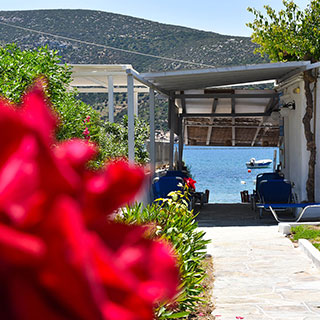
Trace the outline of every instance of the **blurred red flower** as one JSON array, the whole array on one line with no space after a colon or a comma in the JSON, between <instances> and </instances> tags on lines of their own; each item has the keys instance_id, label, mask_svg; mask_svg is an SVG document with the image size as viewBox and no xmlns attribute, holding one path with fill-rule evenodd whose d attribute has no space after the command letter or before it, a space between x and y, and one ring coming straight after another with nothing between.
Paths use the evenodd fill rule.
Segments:
<instances>
[{"instance_id":1,"label":"blurred red flower","mask_svg":"<svg viewBox=\"0 0 320 320\"><path fill-rule=\"evenodd\" d=\"M54 139L54 131L59 122L48 106L41 85L37 84L24 98L21 107L12 106L5 100L0 101L0 125L2 132L0 139L1 150L0 171L0 319L85 319L136 320L153 318L153 308L156 303L172 299L177 293L179 275L172 249L165 243L144 238L147 227L116 224L108 218L115 209L133 199L144 183L144 173L142 169L122 161L111 162L103 171L89 171L85 165L96 153L96 146L80 139L59 143Z\"/></svg>"}]
</instances>

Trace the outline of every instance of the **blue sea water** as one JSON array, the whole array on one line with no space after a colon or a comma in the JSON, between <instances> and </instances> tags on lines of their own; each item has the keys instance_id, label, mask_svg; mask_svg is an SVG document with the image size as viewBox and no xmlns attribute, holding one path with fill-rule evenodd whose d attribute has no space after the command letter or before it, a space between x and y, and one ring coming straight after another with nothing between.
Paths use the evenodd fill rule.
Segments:
<instances>
[{"instance_id":1,"label":"blue sea water","mask_svg":"<svg viewBox=\"0 0 320 320\"><path fill-rule=\"evenodd\" d=\"M255 187L255 179L257 174L263 172L273 172L273 164L270 168L260 169L252 169L250 174L245 164L252 158L256 158L256 160L267 159L273 159L274 150L278 148L254 147L255 148L246 147L208 147L186 146L184 148L183 158L187 166L190 167L193 178L197 181L196 186L196 191L203 191L206 189L210 190L209 203L237 203L241 202L240 192L244 190L248 190L250 195Z\"/></svg>"}]
</instances>

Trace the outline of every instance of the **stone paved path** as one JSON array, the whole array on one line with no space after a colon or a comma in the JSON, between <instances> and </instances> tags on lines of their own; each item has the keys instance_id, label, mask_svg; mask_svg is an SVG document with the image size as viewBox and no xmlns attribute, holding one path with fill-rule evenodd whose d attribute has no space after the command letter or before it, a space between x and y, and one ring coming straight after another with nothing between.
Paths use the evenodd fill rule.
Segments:
<instances>
[{"instance_id":1,"label":"stone paved path","mask_svg":"<svg viewBox=\"0 0 320 320\"><path fill-rule=\"evenodd\" d=\"M278 233L278 226L243 226L207 227L199 228L207 232L207 237L212 239L212 244L208 246L208 251L213 257L215 276L213 298L216 308L213 312L218 320L240 319L249 320L262 320L266 319L281 320L320 320L320 272L304 254L298 248L294 248L290 240Z\"/></svg>"}]
</instances>

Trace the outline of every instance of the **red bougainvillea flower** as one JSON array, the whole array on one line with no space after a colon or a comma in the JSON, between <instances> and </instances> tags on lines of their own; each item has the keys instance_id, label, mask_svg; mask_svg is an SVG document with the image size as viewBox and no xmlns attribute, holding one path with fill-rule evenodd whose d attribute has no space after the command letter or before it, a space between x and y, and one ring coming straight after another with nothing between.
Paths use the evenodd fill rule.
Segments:
<instances>
[{"instance_id":1,"label":"red bougainvillea flower","mask_svg":"<svg viewBox=\"0 0 320 320\"><path fill-rule=\"evenodd\" d=\"M84 131L83 130L83 134L85 138L86 139L90 139L90 133L88 128L86 127Z\"/></svg>"},{"instance_id":2,"label":"red bougainvillea flower","mask_svg":"<svg viewBox=\"0 0 320 320\"><path fill-rule=\"evenodd\" d=\"M189 177L190 178L184 178L184 180L186 184L188 187L189 188L195 190L195 185L196 181Z\"/></svg>"},{"instance_id":3,"label":"red bougainvillea flower","mask_svg":"<svg viewBox=\"0 0 320 320\"><path fill-rule=\"evenodd\" d=\"M146 239L147 227L118 224L109 220L112 212L120 206L131 201L143 186L144 174L142 169L122 161L112 162L100 171L89 171L85 165L96 153L97 147L85 140L77 139L61 143L57 142L53 136L58 120L48 107L41 87L38 83L24 98L22 105L17 108L6 101L0 101L0 126L4 133L0 137L1 152L0 167L0 319L34 320L41 319L59 320L63 319L152 320L154 304L169 300L176 296L179 276L176 260L167 243Z\"/></svg>"}]
</instances>

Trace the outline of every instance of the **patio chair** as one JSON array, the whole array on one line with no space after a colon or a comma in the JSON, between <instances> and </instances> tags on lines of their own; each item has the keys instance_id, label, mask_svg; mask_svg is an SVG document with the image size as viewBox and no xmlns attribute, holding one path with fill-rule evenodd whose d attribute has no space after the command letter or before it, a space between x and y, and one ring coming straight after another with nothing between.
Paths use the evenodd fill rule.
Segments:
<instances>
[{"instance_id":1,"label":"patio chair","mask_svg":"<svg viewBox=\"0 0 320 320\"><path fill-rule=\"evenodd\" d=\"M279 204L271 203L266 203L262 205L258 205L265 209L269 209L273 215L276 221L280 223L283 222L292 222L297 223L301 221L307 221L309 222L320 221L320 203L277 203ZM290 219L280 219L278 216L277 211L282 210L286 210L289 209L294 210L295 214L294 213L294 218Z\"/></svg>"},{"instance_id":2,"label":"patio chair","mask_svg":"<svg viewBox=\"0 0 320 320\"><path fill-rule=\"evenodd\" d=\"M269 207L265 207L264 204L288 204L294 202L294 197L292 191L292 186L290 182L285 180L277 179L273 179L271 180L261 180L259 187L259 192L261 205L259 205L259 218L261 218L264 209L269 211ZM288 209L284 208L283 211Z\"/></svg>"},{"instance_id":3,"label":"patio chair","mask_svg":"<svg viewBox=\"0 0 320 320\"><path fill-rule=\"evenodd\" d=\"M250 200L251 202L251 206L252 210L256 210L257 204L257 203L261 203L260 189L260 185L261 181L268 180L284 180L284 176L282 173L276 172L268 172L266 173L261 173L256 176L256 189L254 190Z\"/></svg>"},{"instance_id":4,"label":"patio chair","mask_svg":"<svg viewBox=\"0 0 320 320\"><path fill-rule=\"evenodd\" d=\"M152 186L153 192L153 200L160 198L167 198L167 196L170 192L175 191L181 190L183 189L182 185L184 184L183 178L182 177L172 176L164 176L160 177L154 177Z\"/></svg>"}]
</instances>

